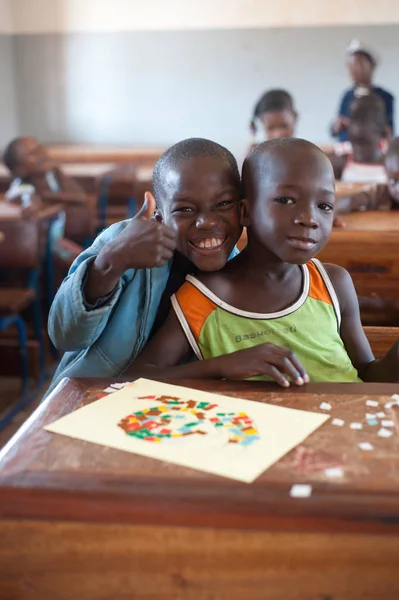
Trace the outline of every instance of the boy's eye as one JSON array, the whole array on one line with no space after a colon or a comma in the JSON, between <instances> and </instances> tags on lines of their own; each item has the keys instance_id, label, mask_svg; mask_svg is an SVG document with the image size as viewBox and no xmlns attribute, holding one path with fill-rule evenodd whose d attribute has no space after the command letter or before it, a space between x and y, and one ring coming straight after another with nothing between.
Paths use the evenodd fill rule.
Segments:
<instances>
[{"instance_id":1,"label":"boy's eye","mask_svg":"<svg viewBox=\"0 0 399 600\"><path fill-rule=\"evenodd\" d=\"M395 186L399 184L399 179L394 178L390 178L389 182L391 186Z\"/></svg>"},{"instance_id":2,"label":"boy's eye","mask_svg":"<svg viewBox=\"0 0 399 600\"><path fill-rule=\"evenodd\" d=\"M317 206L322 210L326 212L332 212L334 209L333 205L326 203L322 203Z\"/></svg>"},{"instance_id":3,"label":"boy's eye","mask_svg":"<svg viewBox=\"0 0 399 600\"><path fill-rule=\"evenodd\" d=\"M224 208L232 206L235 202L234 200L228 199L229 200L225 200L219 203L218 203L217 207L220 208Z\"/></svg>"},{"instance_id":4,"label":"boy's eye","mask_svg":"<svg viewBox=\"0 0 399 600\"><path fill-rule=\"evenodd\" d=\"M292 198L286 197L278 197L277 199L276 197L276 202L277 202L281 204L294 204L294 200Z\"/></svg>"},{"instance_id":5,"label":"boy's eye","mask_svg":"<svg viewBox=\"0 0 399 600\"><path fill-rule=\"evenodd\" d=\"M187 207L181 206L183 207L178 207L173 210L172 212L175 213L187 213L194 212L194 209L191 207Z\"/></svg>"}]
</instances>

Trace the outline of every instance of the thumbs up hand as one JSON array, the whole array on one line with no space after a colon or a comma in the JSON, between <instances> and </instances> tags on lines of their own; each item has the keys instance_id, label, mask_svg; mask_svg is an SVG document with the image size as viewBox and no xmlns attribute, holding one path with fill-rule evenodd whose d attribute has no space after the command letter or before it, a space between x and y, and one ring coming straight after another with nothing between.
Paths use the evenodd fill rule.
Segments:
<instances>
[{"instance_id":1,"label":"thumbs up hand","mask_svg":"<svg viewBox=\"0 0 399 600\"><path fill-rule=\"evenodd\" d=\"M161 266L172 258L175 247L175 235L172 229L161 223L151 218L156 208L155 198L150 192L146 192L144 203L141 209L124 230L113 241L108 244L107 252L112 254L112 263L117 269L121 275L128 269L137 269L157 267Z\"/></svg>"}]
</instances>

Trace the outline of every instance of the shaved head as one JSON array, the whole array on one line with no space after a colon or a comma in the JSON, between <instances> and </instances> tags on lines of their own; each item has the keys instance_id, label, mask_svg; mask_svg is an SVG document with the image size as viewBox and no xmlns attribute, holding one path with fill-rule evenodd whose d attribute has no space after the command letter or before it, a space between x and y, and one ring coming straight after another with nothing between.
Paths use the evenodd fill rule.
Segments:
<instances>
[{"instance_id":1,"label":"shaved head","mask_svg":"<svg viewBox=\"0 0 399 600\"><path fill-rule=\"evenodd\" d=\"M168 197L167 183L168 177L173 180L177 178L182 166L186 161L198 158L215 158L224 163L231 174L232 181L240 188L240 177L238 167L235 159L229 150L217 143L207 139L201 138L189 138L178 143L171 147L160 157L155 165L153 173L153 181L154 193L158 208L162 207L166 198Z\"/></svg>"},{"instance_id":2,"label":"shaved head","mask_svg":"<svg viewBox=\"0 0 399 600\"><path fill-rule=\"evenodd\" d=\"M333 183L334 175L332 166L330 161L323 151L314 144L303 139L297 138L282 138L270 140L256 146L249 154L244 162L242 172L242 182L244 197L252 200L257 196L259 191L265 187L294 162L298 162L299 158L309 157L309 163L316 162L319 169L326 171L330 176Z\"/></svg>"}]
</instances>

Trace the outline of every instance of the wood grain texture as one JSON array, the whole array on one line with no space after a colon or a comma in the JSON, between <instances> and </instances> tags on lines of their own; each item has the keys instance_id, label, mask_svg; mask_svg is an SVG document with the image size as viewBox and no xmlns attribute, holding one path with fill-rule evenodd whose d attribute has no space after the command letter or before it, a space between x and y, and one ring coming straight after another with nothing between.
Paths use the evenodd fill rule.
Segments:
<instances>
[{"instance_id":1,"label":"wood grain texture","mask_svg":"<svg viewBox=\"0 0 399 600\"><path fill-rule=\"evenodd\" d=\"M72 600L119 600L168 598L172 600L234 600L251 598L255 600L393 600L399 596L399 580L397 576L397 559L399 552L399 539L380 536L356 536L345 534L295 534L252 531L114 525L0 521L0 598L10 600Z\"/></svg>"},{"instance_id":2,"label":"wood grain texture","mask_svg":"<svg viewBox=\"0 0 399 600\"><path fill-rule=\"evenodd\" d=\"M399 450L397 428L390 439L376 437L376 429L365 424L362 431L352 431L347 424L353 421L364 421L366 398L376 398L382 407L399 386L387 384L309 384L305 391L298 389L284 390L271 384L243 382L183 381L183 385L248 399L307 410L319 410L320 402L327 399L333 406L332 415L344 419L348 426L339 429L327 422L304 442L263 474L255 483L248 485L175 465L49 433L43 430L43 426L79 407L96 400L110 380L63 380L56 390L37 410L0 454L0 517L144 524L253 528L286 531L330 531L397 534L399 530ZM291 499L288 492L293 483L312 483L313 495L305 501ZM328 479L323 472L325 468L338 466L344 468L344 478L337 480ZM360 452L357 443L368 440L376 446L372 453ZM397 410L392 408L384 412L397 423Z\"/></svg>"},{"instance_id":3,"label":"wood grain texture","mask_svg":"<svg viewBox=\"0 0 399 600\"><path fill-rule=\"evenodd\" d=\"M87 145L51 145L46 147L49 154L55 161L62 163L111 163L138 164L154 164L164 151L161 147L150 148L152 147L120 147Z\"/></svg>"}]
</instances>

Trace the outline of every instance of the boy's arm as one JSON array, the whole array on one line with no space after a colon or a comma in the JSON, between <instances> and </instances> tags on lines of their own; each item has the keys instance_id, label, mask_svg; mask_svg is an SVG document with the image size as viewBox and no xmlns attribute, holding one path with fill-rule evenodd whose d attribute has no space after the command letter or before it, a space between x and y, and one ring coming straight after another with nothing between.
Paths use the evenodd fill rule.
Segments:
<instances>
[{"instance_id":1,"label":"boy's arm","mask_svg":"<svg viewBox=\"0 0 399 600\"><path fill-rule=\"evenodd\" d=\"M278 347L271 344L262 344L255 347L231 353L226 355L181 365L179 363L187 356L190 346L176 315L172 308L164 324L147 344L144 350L129 369L128 374L137 377L177 379L185 378L190 379L220 379L241 380L260 375L267 375L284 387L289 386L288 376L299 386L309 381L305 369L294 354L287 349Z\"/></svg>"},{"instance_id":2,"label":"boy's arm","mask_svg":"<svg viewBox=\"0 0 399 600\"><path fill-rule=\"evenodd\" d=\"M399 339L383 359L375 360L361 322L358 299L349 273L344 269L336 265L325 264L325 266L331 278L340 303L341 311L341 328L340 333L347 352L362 381L387 382L399 382Z\"/></svg>"},{"instance_id":3,"label":"boy's arm","mask_svg":"<svg viewBox=\"0 0 399 600\"><path fill-rule=\"evenodd\" d=\"M104 331L110 316L121 295L126 284L125 272L159 266L172 258L175 245L175 233L164 225L150 218L155 208L155 200L151 194L147 194L145 202L141 210L133 219L113 225L98 236L92 246L83 252L73 263L68 275L61 285L51 306L48 323L49 336L56 348L62 351L74 351L84 349L92 345Z\"/></svg>"},{"instance_id":4,"label":"boy's arm","mask_svg":"<svg viewBox=\"0 0 399 600\"><path fill-rule=\"evenodd\" d=\"M98 339L105 327L115 305L118 301L123 289L122 281L118 279L108 291L114 291L104 304L100 302L97 308L90 309L85 291L85 286L94 262L103 248L126 227L126 223L117 223L98 236L92 246L79 255L72 265L67 276L60 287L51 306L48 321L48 331L51 341L59 351L75 351L89 347Z\"/></svg>"}]
</instances>

